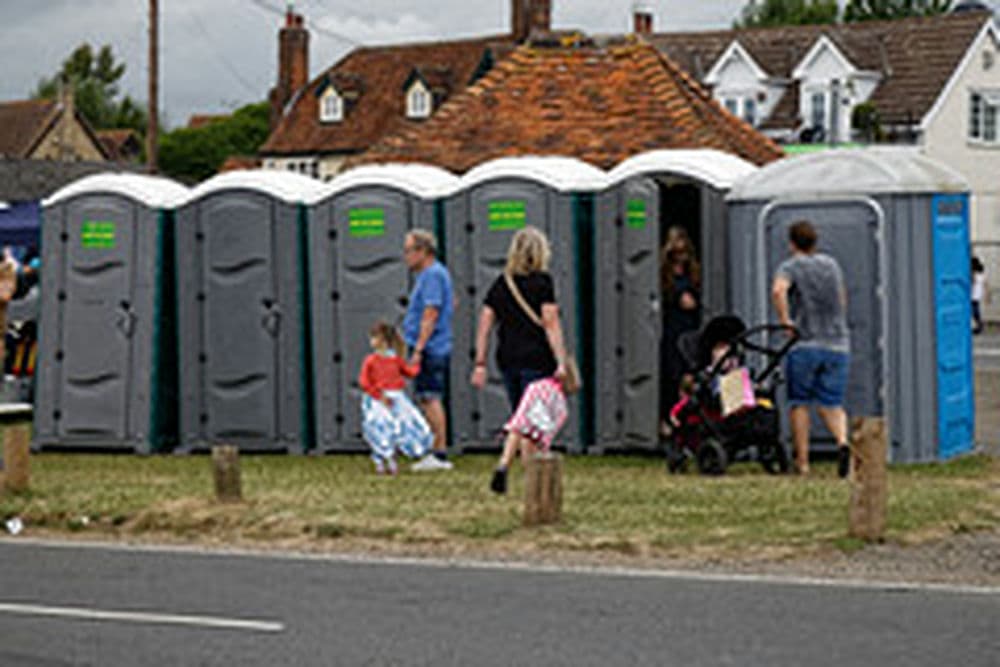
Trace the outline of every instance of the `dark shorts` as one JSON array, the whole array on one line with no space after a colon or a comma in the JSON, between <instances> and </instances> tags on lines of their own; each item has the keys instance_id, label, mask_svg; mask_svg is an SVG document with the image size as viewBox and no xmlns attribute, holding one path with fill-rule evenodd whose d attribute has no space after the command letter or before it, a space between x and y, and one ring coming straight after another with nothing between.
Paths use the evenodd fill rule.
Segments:
<instances>
[{"instance_id":1,"label":"dark shorts","mask_svg":"<svg viewBox=\"0 0 1000 667\"><path fill-rule=\"evenodd\" d=\"M786 370L788 385L788 401L791 406L816 405L833 408L843 406L847 384L850 358L847 353L820 348L804 347L796 347L787 355Z\"/></svg>"},{"instance_id":2,"label":"dark shorts","mask_svg":"<svg viewBox=\"0 0 1000 667\"><path fill-rule=\"evenodd\" d=\"M516 411L525 390L529 384L536 381L547 377L547 374L534 369L504 369L502 372L506 391L511 407L511 411Z\"/></svg>"},{"instance_id":3,"label":"dark shorts","mask_svg":"<svg viewBox=\"0 0 1000 667\"><path fill-rule=\"evenodd\" d=\"M414 383L414 393L417 401L421 402L444 399L450 367L450 359L448 355L441 356L425 353L422 355L420 372L417 376Z\"/></svg>"}]
</instances>

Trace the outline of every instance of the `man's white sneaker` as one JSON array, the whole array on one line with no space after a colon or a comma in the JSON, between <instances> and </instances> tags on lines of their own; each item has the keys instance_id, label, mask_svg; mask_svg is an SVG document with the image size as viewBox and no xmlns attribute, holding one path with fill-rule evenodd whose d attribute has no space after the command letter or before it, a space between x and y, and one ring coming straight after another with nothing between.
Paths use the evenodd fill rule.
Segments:
<instances>
[{"instance_id":1,"label":"man's white sneaker","mask_svg":"<svg viewBox=\"0 0 1000 667\"><path fill-rule=\"evenodd\" d=\"M437 459L433 454L429 454L413 464L411 469L416 472L420 472L444 470L450 470L454 467L450 461Z\"/></svg>"}]
</instances>

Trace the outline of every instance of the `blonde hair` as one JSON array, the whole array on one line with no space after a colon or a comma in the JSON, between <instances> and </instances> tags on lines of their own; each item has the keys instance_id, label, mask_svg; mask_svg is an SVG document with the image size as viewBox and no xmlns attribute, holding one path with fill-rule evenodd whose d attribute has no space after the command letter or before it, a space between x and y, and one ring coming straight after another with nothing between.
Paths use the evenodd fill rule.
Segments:
<instances>
[{"instance_id":1,"label":"blonde hair","mask_svg":"<svg viewBox=\"0 0 1000 667\"><path fill-rule=\"evenodd\" d=\"M422 250L432 255L437 256L437 241L434 235L429 231L421 229L416 229L408 232L407 236L412 242L415 249Z\"/></svg>"},{"instance_id":2,"label":"blonde hair","mask_svg":"<svg viewBox=\"0 0 1000 667\"><path fill-rule=\"evenodd\" d=\"M551 254L549 242L544 233L536 227L528 226L516 232L511 241L507 257L506 271L514 275L526 275L535 272L548 270Z\"/></svg>"}]
</instances>

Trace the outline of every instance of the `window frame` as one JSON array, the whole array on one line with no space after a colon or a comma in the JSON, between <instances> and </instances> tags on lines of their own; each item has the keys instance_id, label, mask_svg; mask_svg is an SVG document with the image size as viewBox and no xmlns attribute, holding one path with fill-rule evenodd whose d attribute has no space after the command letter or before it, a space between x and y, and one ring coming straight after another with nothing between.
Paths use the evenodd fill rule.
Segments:
<instances>
[{"instance_id":1,"label":"window frame","mask_svg":"<svg viewBox=\"0 0 1000 667\"><path fill-rule=\"evenodd\" d=\"M418 82L411 87L407 94L407 117L411 119L425 119L430 117L432 113L432 101L430 92L424 86ZM421 100L421 104L417 104L417 100Z\"/></svg>"},{"instance_id":2,"label":"window frame","mask_svg":"<svg viewBox=\"0 0 1000 667\"><path fill-rule=\"evenodd\" d=\"M752 97L745 97L742 101L742 111L741 116L744 121L753 127L757 127L758 117L758 107L756 99Z\"/></svg>"},{"instance_id":3,"label":"window frame","mask_svg":"<svg viewBox=\"0 0 1000 667\"><path fill-rule=\"evenodd\" d=\"M825 90L815 90L810 93L810 129L820 128L826 133L829 129L829 115L828 92ZM822 104L817 104L818 99ZM816 121L819 116L819 122Z\"/></svg>"},{"instance_id":4,"label":"window frame","mask_svg":"<svg viewBox=\"0 0 1000 667\"><path fill-rule=\"evenodd\" d=\"M320 104L319 115L321 123L334 123L341 122L344 117L344 106L343 99L333 87L327 89L320 98Z\"/></svg>"}]
</instances>

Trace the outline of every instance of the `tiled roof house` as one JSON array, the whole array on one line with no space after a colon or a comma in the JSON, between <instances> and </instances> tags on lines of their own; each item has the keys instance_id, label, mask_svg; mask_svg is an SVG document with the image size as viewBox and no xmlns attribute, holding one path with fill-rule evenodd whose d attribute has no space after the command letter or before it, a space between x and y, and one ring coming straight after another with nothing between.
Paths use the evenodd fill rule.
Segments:
<instances>
[{"instance_id":1,"label":"tiled roof house","mask_svg":"<svg viewBox=\"0 0 1000 667\"><path fill-rule=\"evenodd\" d=\"M446 104L425 123L401 127L359 157L348 161L348 166L364 162L421 161L461 173L490 158L528 154L573 156L606 169L639 152L667 148L716 148L761 165L784 155L779 147L744 122L725 112L702 86L653 47L640 41L630 40L604 46L586 42L570 46L557 39L542 38L521 46L488 74Z\"/></svg>"},{"instance_id":2,"label":"tiled roof house","mask_svg":"<svg viewBox=\"0 0 1000 667\"><path fill-rule=\"evenodd\" d=\"M66 161L97 161L109 159L105 149L91 127L76 109L72 92L68 91L58 100L29 100L0 103L0 158L21 159L44 159Z\"/></svg>"}]
</instances>

